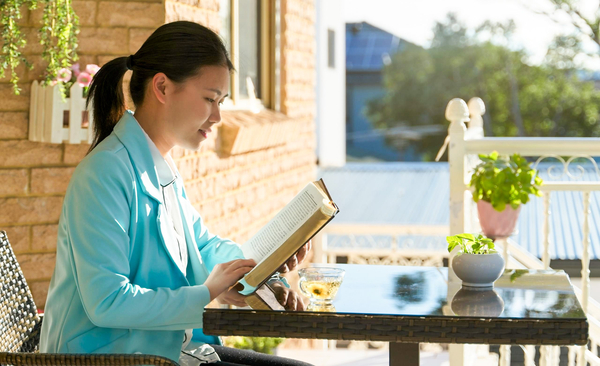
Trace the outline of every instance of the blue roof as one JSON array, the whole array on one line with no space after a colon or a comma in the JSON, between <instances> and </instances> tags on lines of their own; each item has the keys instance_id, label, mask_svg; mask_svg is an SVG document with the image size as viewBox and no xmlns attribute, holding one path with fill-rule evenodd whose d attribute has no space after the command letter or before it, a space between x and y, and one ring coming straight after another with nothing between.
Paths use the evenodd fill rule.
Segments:
<instances>
[{"instance_id":1,"label":"blue roof","mask_svg":"<svg viewBox=\"0 0 600 366\"><path fill-rule=\"evenodd\" d=\"M449 225L449 172L447 163L400 162L388 163L349 163L340 168L320 168L319 177L324 179L331 194L340 208L340 212L334 222L341 224L403 225ZM551 192L551 259L580 259L582 255L582 234L581 230L583 214L582 192ZM533 197L531 201L522 207L516 233L513 239L532 254L541 259L542 252L543 198ZM593 224L600 218L600 193L593 191L592 195L590 223L591 259L600 259L600 227ZM399 238L401 248L413 246L425 245L429 248L436 247L435 240L441 240L440 249L445 245L442 237L408 237ZM585 165L582 181L596 181L600 180L590 165ZM547 181L552 180L548 171L549 164L541 164L538 169L541 177ZM384 239L376 241L380 247L389 247ZM357 244L362 247L371 245L365 238L362 243ZM336 238L337 243L343 243L345 238Z\"/></svg>"},{"instance_id":2,"label":"blue roof","mask_svg":"<svg viewBox=\"0 0 600 366\"><path fill-rule=\"evenodd\" d=\"M390 33L364 22L359 23L346 23L346 71L380 71L391 59L393 55L404 47L405 41Z\"/></svg>"}]
</instances>

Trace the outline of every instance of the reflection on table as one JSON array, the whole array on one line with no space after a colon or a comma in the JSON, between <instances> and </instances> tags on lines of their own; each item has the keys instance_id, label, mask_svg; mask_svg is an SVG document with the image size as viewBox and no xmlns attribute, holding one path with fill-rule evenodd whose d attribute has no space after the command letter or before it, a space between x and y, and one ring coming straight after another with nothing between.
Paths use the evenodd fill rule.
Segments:
<instances>
[{"instance_id":1,"label":"reflection on table","mask_svg":"<svg viewBox=\"0 0 600 366\"><path fill-rule=\"evenodd\" d=\"M361 270L364 266L358 265L343 265L346 275L333 304L338 314L362 314L385 315L430 316L493 317L517 319L586 318L573 291L569 278L563 271L543 270L505 270L504 274L496 281L493 289L478 291L462 288L454 296L450 304L453 314L444 313L443 309L448 303L447 268L388 266L369 266L369 271Z\"/></svg>"}]
</instances>

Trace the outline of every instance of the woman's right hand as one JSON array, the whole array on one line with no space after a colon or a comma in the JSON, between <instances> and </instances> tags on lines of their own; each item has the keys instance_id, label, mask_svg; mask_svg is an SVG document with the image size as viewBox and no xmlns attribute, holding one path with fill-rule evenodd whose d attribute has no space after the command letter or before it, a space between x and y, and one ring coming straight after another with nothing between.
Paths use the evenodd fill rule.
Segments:
<instances>
[{"instance_id":1,"label":"woman's right hand","mask_svg":"<svg viewBox=\"0 0 600 366\"><path fill-rule=\"evenodd\" d=\"M253 259L238 259L228 262L217 264L209 275L204 284L209 290L211 299L211 301L227 290L247 273L257 264Z\"/></svg>"}]
</instances>

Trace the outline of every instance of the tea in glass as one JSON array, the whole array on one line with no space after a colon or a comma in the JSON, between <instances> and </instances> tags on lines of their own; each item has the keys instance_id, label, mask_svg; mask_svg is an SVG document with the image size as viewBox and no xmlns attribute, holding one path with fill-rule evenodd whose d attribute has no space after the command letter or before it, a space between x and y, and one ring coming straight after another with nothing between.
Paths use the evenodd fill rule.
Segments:
<instances>
[{"instance_id":1,"label":"tea in glass","mask_svg":"<svg viewBox=\"0 0 600 366\"><path fill-rule=\"evenodd\" d=\"M324 305L330 304L335 297L339 289L343 279L345 271L343 269L328 267L314 267L312 268L305 268L298 271L300 278L300 288L303 293L309 297L309 308L321 307Z\"/></svg>"}]
</instances>

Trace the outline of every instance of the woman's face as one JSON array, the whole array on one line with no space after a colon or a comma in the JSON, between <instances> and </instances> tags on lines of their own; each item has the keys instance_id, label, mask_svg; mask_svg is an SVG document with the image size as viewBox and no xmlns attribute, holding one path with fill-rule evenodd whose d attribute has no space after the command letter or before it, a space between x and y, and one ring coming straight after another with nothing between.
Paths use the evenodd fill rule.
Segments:
<instances>
[{"instance_id":1,"label":"woman's face","mask_svg":"<svg viewBox=\"0 0 600 366\"><path fill-rule=\"evenodd\" d=\"M230 80L230 73L227 67L221 66L205 66L200 69L200 73L180 83L165 104L167 111L166 129L172 144L188 149L198 150L202 141L206 140L211 133L215 133L213 126L221 121L220 108L221 104L228 95Z\"/></svg>"}]
</instances>

